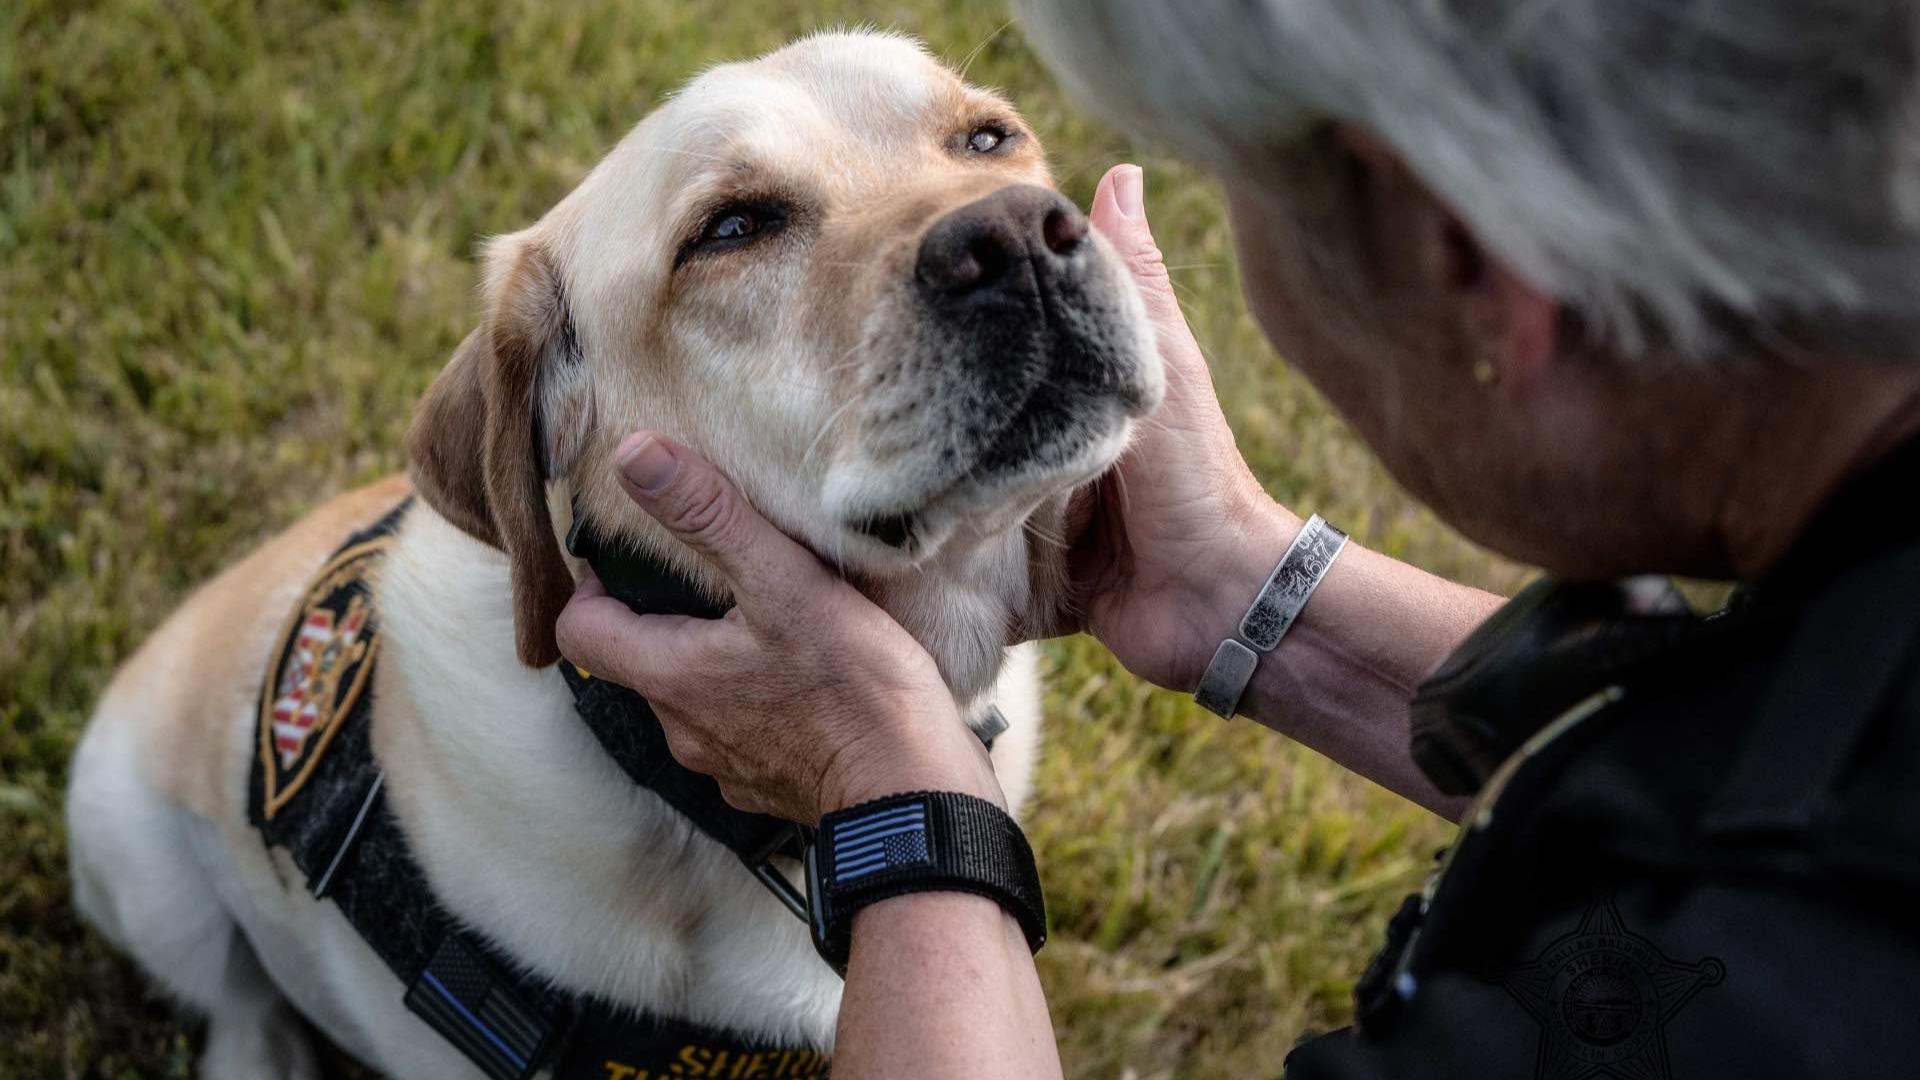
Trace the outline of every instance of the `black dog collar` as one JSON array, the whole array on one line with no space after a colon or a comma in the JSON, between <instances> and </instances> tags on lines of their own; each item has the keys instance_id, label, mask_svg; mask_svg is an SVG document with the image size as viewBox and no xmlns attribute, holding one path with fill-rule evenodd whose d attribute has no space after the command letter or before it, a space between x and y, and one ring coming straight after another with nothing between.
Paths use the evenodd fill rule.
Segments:
<instances>
[{"instance_id":1,"label":"black dog collar","mask_svg":"<svg viewBox=\"0 0 1920 1080\"><path fill-rule=\"evenodd\" d=\"M629 548L608 543L576 508L565 543L568 553L588 562L607 591L638 614L667 614L714 620L724 616L731 606L720 602L665 563Z\"/></svg>"},{"instance_id":2,"label":"black dog collar","mask_svg":"<svg viewBox=\"0 0 1920 1080\"><path fill-rule=\"evenodd\" d=\"M806 919L806 898L772 861L777 855L800 860L807 840L799 826L778 818L738 810L725 801L714 779L685 768L672 756L658 718L645 698L629 689L597 678L563 661L561 672L575 700L576 711L610 755L638 785L650 789L708 835L733 851L757 879L798 918ZM608 592L637 613L672 614L708 619L719 618L728 610L670 567L635 552L619 551L604 543L577 512L566 542L570 554L588 561Z\"/></svg>"}]
</instances>

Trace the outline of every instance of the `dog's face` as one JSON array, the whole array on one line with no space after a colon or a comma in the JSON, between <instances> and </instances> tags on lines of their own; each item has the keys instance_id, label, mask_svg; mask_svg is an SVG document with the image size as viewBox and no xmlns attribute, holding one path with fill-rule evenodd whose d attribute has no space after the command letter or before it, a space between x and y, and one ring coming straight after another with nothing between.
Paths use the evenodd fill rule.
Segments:
<instances>
[{"instance_id":1,"label":"dog's face","mask_svg":"<svg viewBox=\"0 0 1920 1080\"><path fill-rule=\"evenodd\" d=\"M1007 536L1118 458L1134 420L1159 404L1164 380L1142 305L1117 256L1052 184L1040 145L1005 100L969 86L903 38L863 34L814 37L757 61L708 71L640 125L539 225L496 241L487 252L489 316L429 393L409 442L422 495L454 521L513 555L523 659L552 662L552 621L572 584L555 546L545 493L550 483L605 529L677 557L611 481L614 447L633 429L662 430L715 461L771 520L862 580L883 581Z\"/></svg>"}]
</instances>

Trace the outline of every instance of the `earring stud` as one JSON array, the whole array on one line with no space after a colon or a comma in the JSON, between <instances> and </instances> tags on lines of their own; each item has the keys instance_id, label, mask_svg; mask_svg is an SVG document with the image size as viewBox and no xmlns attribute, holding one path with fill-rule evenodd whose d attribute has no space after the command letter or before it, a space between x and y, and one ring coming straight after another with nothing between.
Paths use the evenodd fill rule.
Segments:
<instances>
[{"instance_id":1,"label":"earring stud","mask_svg":"<svg viewBox=\"0 0 1920 1080\"><path fill-rule=\"evenodd\" d=\"M1499 381L1500 374L1499 369L1491 358L1482 356L1474 364L1472 368L1472 375L1476 383L1482 386L1492 386Z\"/></svg>"}]
</instances>

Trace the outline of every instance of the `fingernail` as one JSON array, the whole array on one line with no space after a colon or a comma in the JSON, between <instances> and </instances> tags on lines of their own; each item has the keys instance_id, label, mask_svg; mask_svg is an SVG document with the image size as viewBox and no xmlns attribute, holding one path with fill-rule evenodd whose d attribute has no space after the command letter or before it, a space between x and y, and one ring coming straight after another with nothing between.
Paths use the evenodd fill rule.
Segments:
<instances>
[{"instance_id":1,"label":"fingernail","mask_svg":"<svg viewBox=\"0 0 1920 1080\"><path fill-rule=\"evenodd\" d=\"M1122 215L1130 219L1136 219L1144 216L1143 172L1139 167L1128 165L1119 169L1114 176L1114 193L1117 205Z\"/></svg>"},{"instance_id":2,"label":"fingernail","mask_svg":"<svg viewBox=\"0 0 1920 1080\"><path fill-rule=\"evenodd\" d=\"M665 488L677 475L680 462L659 439L649 436L628 451L619 459L619 469L626 479L643 493L654 494Z\"/></svg>"}]
</instances>

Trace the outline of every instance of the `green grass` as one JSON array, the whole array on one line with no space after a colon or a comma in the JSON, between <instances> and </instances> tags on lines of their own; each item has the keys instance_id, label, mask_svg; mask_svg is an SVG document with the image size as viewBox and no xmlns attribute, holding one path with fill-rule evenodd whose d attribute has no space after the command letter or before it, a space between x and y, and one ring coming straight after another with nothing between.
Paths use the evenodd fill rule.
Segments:
<instances>
[{"instance_id":1,"label":"green grass","mask_svg":"<svg viewBox=\"0 0 1920 1080\"><path fill-rule=\"evenodd\" d=\"M1106 166L1132 156L1150 167L1149 205L1198 333L1212 355L1244 451L1277 496L1346 524L1363 541L1453 577L1508 589L1517 574L1458 541L1398 492L1321 401L1269 351L1242 310L1219 195L1202 177L1093 123L1059 95L997 3L960 6L940 0L809 0L331 3L314 0L14 0L0 8L0 1078L189 1075L194 1029L76 922L70 907L60 807L65 761L110 670L193 584L329 494L401 467L400 437L413 402L472 321L475 238L530 223L666 90L707 63L761 51L814 28L869 22L917 32L955 61L982 45L972 76L1012 92L1050 144L1065 187L1083 202ZM1267 1077L1301 1032L1337 1025L1390 906L1415 883L1450 830L1429 816L1250 724L1224 725L1129 679L1093 644L1076 640L1053 647L1052 730L1031 824L1047 877L1056 935L1041 961L1072 1077Z\"/></svg>"}]
</instances>

